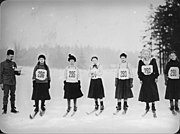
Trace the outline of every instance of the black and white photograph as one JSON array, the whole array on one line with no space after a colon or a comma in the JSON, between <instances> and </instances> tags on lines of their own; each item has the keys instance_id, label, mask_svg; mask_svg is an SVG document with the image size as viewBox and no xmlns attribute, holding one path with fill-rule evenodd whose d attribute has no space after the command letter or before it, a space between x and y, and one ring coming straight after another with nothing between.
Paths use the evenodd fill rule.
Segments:
<instances>
[{"instance_id":1,"label":"black and white photograph","mask_svg":"<svg viewBox=\"0 0 180 134\"><path fill-rule=\"evenodd\" d=\"M180 123L180 48L180 0L3 0L0 5L0 110L0 132L3 133L179 133Z\"/></svg>"}]
</instances>

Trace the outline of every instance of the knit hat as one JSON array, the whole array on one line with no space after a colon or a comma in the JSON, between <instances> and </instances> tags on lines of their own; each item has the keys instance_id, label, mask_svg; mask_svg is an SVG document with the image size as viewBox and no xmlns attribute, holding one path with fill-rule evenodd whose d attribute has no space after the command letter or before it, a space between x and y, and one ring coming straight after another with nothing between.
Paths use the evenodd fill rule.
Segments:
<instances>
[{"instance_id":1,"label":"knit hat","mask_svg":"<svg viewBox=\"0 0 180 134\"><path fill-rule=\"evenodd\" d=\"M123 57L127 58L127 54L123 53L121 55L120 53L120 58Z\"/></svg>"},{"instance_id":2,"label":"knit hat","mask_svg":"<svg viewBox=\"0 0 180 134\"><path fill-rule=\"evenodd\" d=\"M45 55L41 55L43 54L39 55L38 60L41 58L43 58L45 60L46 59Z\"/></svg>"},{"instance_id":3,"label":"knit hat","mask_svg":"<svg viewBox=\"0 0 180 134\"><path fill-rule=\"evenodd\" d=\"M69 56L68 59L68 61L73 60L76 62L76 60L75 56L74 56L70 54L67 56Z\"/></svg>"},{"instance_id":4,"label":"knit hat","mask_svg":"<svg viewBox=\"0 0 180 134\"><path fill-rule=\"evenodd\" d=\"M14 51L10 49L7 51L7 55L14 55Z\"/></svg>"}]
</instances>

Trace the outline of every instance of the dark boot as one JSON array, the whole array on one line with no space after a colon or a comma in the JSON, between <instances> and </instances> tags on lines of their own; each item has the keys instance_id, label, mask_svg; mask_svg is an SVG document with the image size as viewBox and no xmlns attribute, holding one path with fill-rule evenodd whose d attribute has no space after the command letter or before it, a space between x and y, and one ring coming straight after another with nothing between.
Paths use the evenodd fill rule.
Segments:
<instances>
[{"instance_id":1,"label":"dark boot","mask_svg":"<svg viewBox=\"0 0 180 134\"><path fill-rule=\"evenodd\" d=\"M101 111L104 110L103 100L102 102L101 100L100 105L100 109Z\"/></svg>"},{"instance_id":2,"label":"dark boot","mask_svg":"<svg viewBox=\"0 0 180 134\"><path fill-rule=\"evenodd\" d=\"M117 111L120 111L121 109L121 102L118 102L116 107Z\"/></svg>"},{"instance_id":3,"label":"dark boot","mask_svg":"<svg viewBox=\"0 0 180 134\"><path fill-rule=\"evenodd\" d=\"M95 110L98 110L99 107L98 102L99 101L95 100Z\"/></svg>"},{"instance_id":4,"label":"dark boot","mask_svg":"<svg viewBox=\"0 0 180 134\"><path fill-rule=\"evenodd\" d=\"M123 109L126 110L127 110L128 107L127 102L128 101L124 101Z\"/></svg>"},{"instance_id":5,"label":"dark boot","mask_svg":"<svg viewBox=\"0 0 180 134\"><path fill-rule=\"evenodd\" d=\"M146 107L145 110L148 111L149 111L150 108L149 103L146 103Z\"/></svg>"},{"instance_id":6,"label":"dark boot","mask_svg":"<svg viewBox=\"0 0 180 134\"><path fill-rule=\"evenodd\" d=\"M34 112L39 112L39 100L35 100L35 103L34 108L35 106Z\"/></svg>"},{"instance_id":7,"label":"dark boot","mask_svg":"<svg viewBox=\"0 0 180 134\"><path fill-rule=\"evenodd\" d=\"M42 100L41 103L41 110L44 111L46 110L45 105L45 100Z\"/></svg>"},{"instance_id":8,"label":"dark boot","mask_svg":"<svg viewBox=\"0 0 180 134\"><path fill-rule=\"evenodd\" d=\"M2 107L3 111L2 115L3 114L6 114L7 112L7 105L3 105L3 109Z\"/></svg>"},{"instance_id":9,"label":"dark boot","mask_svg":"<svg viewBox=\"0 0 180 134\"><path fill-rule=\"evenodd\" d=\"M179 113L178 101L179 100L175 100L175 111L178 111Z\"/></svg>"},{"instance_id":10,"label":"dark boot","mask_svg":"<svg viewBox=\"0 0 180 134\"><path fill-rule=\"evenodd\" d=\"M18 113L20 111L17 111L14 103L11 103L11 112L14 113Z\"/></svg>"},{"instance_id":11,"label":"dark boot","mask_svg":"<svg viewBox=\"0 0 180 134\"><path fill-rule=\"evenodd\" d=\"M77 110L77 106L74 106L74 112L78 111Z\"/></svg>"},{"instance_id":12,"label":"dark boot","mask_svg":"<svg viewBox=\"0 0 180 134\"><path fill-rule=\"evenodd\" d=\"M156 103L152 103L152 111L155 112L156 111L155 104Z\"/></svg>"}]
</instances>

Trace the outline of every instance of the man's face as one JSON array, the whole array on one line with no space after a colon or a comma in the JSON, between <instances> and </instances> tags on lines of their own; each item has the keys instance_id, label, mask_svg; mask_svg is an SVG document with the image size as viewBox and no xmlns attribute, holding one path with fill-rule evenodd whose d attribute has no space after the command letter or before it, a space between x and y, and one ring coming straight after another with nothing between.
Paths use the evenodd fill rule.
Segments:
<instances>
[{"instance_id":1,"label":"man's face","mask_svg":"<svg viewBox=\"0 0 180 134\"><path fill-rule=\"evenodd\" d=\"M14 59L14 55L7 55L7 59L12 61Z\"/></svg>"}]
</instances>

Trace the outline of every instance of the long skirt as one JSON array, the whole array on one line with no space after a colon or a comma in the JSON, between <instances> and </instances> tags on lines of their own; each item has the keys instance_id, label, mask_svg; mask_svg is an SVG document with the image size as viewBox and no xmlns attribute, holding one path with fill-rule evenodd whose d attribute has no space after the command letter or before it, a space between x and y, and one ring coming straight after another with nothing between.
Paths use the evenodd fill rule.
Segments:
<instances>
[{"instance_id":1,"label":"long skirt","mask_svg":"<svg viewBox=\"0 0 180 134\"><path fill-rule=\"evenodd\" d=\"M132 98L133 96L133 95L130 85L130 79L124 80L122 80L118 79L118 83L116 87L115 96L116 99L123 99Z\"/></svg>"},{"instance_id":2,"label":"long skirt","mask_svg":"<svg viewBox=\"0 0 180 134\"><path fill-rule=\"evenodd\" d=\"M79 83L72 83L66 82L64 86L64 99L75 99L79 98L83 96L83 94L81 90L81 87Z\"/></svg>"},{"instance_id":3,"label":"long skirt","mask_svg":"<svg viewBox=\"0 0 180 134\"><path fill-rule=\"evenodd\" d=\"M180 79L174 79L176 80L168 79L166 88L165 99L180 99Z\"/></svg>"},{"instance_id":4,"label":"long skirt","mask_svg":"<svg viewBox=\"0 0 180 134\"><path fill-rule=\"evenodd\" d=\"M102 99L104 97L105 97L104 89L102 81L102 79L100 78L96 79L91 79L89 88L88 97L89 98L90 98L99 99L97 98Z\"/></svg>"},{"instance_id":5,"label":"long skirt","mask_svg":"<svg viewBox=\"0 0 180 134\"><path fill-rule=\"evenodd\" d=\"M50 100L51 99L49 91L48 83L36 83L33 88L32 98L30 99L35 100Z\"/></svg>"},{"instance_id":6,"label":"long skirt","mask_svg":"<svg viewBox=\"0 0 180 134\"><path fill-rule=\"evenodd\" d=\"M151 102L159 101L159 95L157 85L155 81L155 80L156 79L151 76L147 76L145 77L147 78L143 79L140 91L139 97L139 101L146 102L150 103Z\"/></svg>"}]
</instances>

